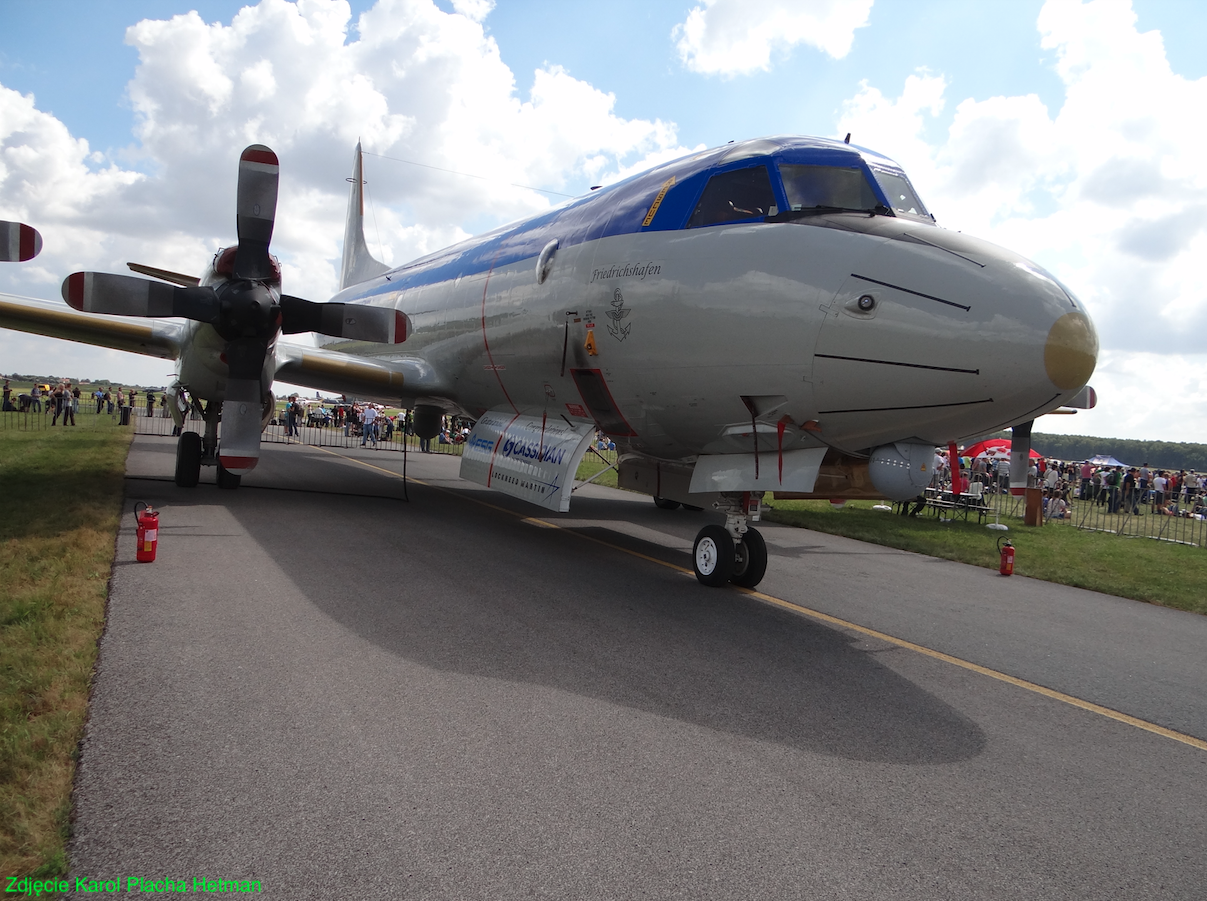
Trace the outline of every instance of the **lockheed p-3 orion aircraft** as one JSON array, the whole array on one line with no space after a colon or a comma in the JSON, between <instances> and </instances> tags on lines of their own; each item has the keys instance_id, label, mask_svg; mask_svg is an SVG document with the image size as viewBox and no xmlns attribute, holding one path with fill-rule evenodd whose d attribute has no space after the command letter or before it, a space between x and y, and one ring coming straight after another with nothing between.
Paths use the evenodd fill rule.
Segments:
<instances>
[{"instance_id":1,"label":"lockheed p-3 orion aircraft","mask_svg":"<svg viewBox=\"0 0 1207 901\"><path fill-rule=\"evenodd\" d=\"M219 484L232 488L257 462L261 429L273 411L273 379L414 408L415 432L434 438L445 412L476 420L461 462L462 477L559 512L569 509L575 471L597 429L616 441L619 485L650 494L661 507L694 506L720 512L726 521L701 528L693 549L694 573L706 585L757 585L767 568L767 547L755 527L766 491L821 498L914 498L930 483L935 446L1013 426L1014 456L1025 460L1033 418L1063 406L1090 406L1099 339L1080 301L1045 269L1001 247L939 227L896 162L869 150L826 138L776 137L734 143L685 157L402 266L390 268L370 256L364 240L361 153L356 148L339 293L324 305L281 293L280 270L269 251L277 191L278 158L261 144L246 148L240 162L236 246L219 252L200 279L140 266L160 280L77 272L63 282L63 298L80 313L23 298L0 297L0 326L174 359L178 365L170 394L204 402L205 434L183 433L177 452L177 484L196 485L203 462L217 464ZM320 347L301 346L281 336L312 331L331 337Z\"/></svg>"}]
</instances>

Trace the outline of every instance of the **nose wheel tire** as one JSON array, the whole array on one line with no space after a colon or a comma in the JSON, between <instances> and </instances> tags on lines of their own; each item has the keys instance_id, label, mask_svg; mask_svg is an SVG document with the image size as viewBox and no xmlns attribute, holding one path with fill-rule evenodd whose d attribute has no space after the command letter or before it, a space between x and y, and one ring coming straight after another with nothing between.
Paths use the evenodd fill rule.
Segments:
<instances>
[{"instance_id":1,"label":"nose wheel tire","mask_svg":"<svg viewBox=\"0 0 1207 901\"><path fill-rule=\"evenodd\" d=\"M237 489L241 482L241 475L229 472L220 462L217 465L217 486L221 489Z\"/></svg>"},{"instance_id":2,"label":"nose wheel tire","mask_svg":"<svg viewBox=\"0 0 1207 901\"><path fill-rule=\"evenodd\" d=\"M176 457L174 480L177 487L194 487L199 483L202 455L202 442L200 434L193 432L184 432L179 436Z\"/></svg>"},{"instance_id":3,"label":"nose wheel tire","mask_svg":"<svg viewBox=\"0 0 1207 901\"><path fill-rule=\"evenodd\" d=\"M717 587L726 584L733 575L735 560L735 545L727 530L719 525L708 525L701 529L696 538L693 548L693 569L698 580L706 586Z\"/></svg>"},{"instance_id":4,"label":"nose wheel tire","mask_svg":"<svg viewBox=\"0 0 1207 901\"><path fill-rule=\"evenodd\" d=\"M735 563L731 580L734 584L747 588L753 588L759 584L765 575L768 559L765 541L757 530L748 529L735 549Z\"/></svg>"}]
</instances>

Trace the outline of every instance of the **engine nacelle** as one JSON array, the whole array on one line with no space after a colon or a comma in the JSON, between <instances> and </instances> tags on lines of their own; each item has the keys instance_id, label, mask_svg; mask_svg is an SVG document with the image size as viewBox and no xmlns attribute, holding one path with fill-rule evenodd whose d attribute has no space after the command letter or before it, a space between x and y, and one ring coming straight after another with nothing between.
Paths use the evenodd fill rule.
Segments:
<instances>
[{"instance_id":1,"label":"engine nacelle","mask_svg":"<svg viewBox=\"0 0 1207 901\"><path fill-rule=\"evenodd\" d=\"M906 500L919 496L930 483L933 476L934 446L901 442L879 447L874 450L869 461L869 475L876 490L891 500Z\"/></svg>"}]
</instances>

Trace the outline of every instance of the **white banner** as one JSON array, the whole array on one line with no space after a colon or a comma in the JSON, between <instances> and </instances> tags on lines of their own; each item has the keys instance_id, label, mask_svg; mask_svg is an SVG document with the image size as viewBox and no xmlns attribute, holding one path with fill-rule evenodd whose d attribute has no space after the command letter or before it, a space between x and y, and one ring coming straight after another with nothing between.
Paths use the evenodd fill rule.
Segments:
<instances>
[{"instance_id":1,"label":"white banner","mask_svg":"<svg viewBox=\"0 0 1207 901\"><path fill-rule=\"evenodd\" d=\"M460 472L460 477L557 512L568 512L574 477L578 466L595 432L594 423L569 423L559 415L548 416L544 413L517 414L511 411L491 410L478 420L464 450Z\"/></svg>"}]
</instances>

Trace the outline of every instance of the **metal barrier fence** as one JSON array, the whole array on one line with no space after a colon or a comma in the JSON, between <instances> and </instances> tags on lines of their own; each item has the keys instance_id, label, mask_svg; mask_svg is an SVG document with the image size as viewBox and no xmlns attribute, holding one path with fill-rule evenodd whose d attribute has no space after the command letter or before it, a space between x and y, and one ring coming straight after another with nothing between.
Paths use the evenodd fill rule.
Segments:
<instances>
[{"instance_id":1,"label":"metal barrier fence","mask_svg":"<svg viewBox=\"0 0 1207 901\"><path fill-rule=\"evenodd\" d=\"M345 426L318 426L298 425L296 437L286 436L287 427L284 422L275 420L262 431L261 442L272 444L299 444L316 447L345 448L367 446L382 450L402 452L402 430L394 427L392 423L379 425L375 441L372 436L366 441L362 435L360 423L349 423ZM147 416L145 408L132 418L135 434L173 436L175 427L170 417L162 415L167 411L157 410L154 416ZM426 452L458 455L462 454L463 444L454 442L442 442L438 437L428 441L426 451L422 440L411 434L407 438L406 449L408 453ZM204 433L204 420L192 411L185 421L184 430Z\"/></svg>"},{"instance_id":2,"label":"metal barrier fence","mask_svg":"<svg viewBox=\"0 0 1207 901\"><path fill-rule=\"evenodd\" d=\"M39 431L57 427L59 423L70 425L66 416L61 413L56 417L52 408L39 411L28 410L24 411L8 410L0 411L0 431L12 430L19 431ZM102 422L119 422L119 415L117 411L112 414L102 413L98 415L95 411L95 404L87 405L82 402L79 411L72 414L76 427L95 427Z\"/></svg>"},{"instance_id":3,"label":"metal barrier fence","mask_svg":"<svg viewBox=\"0 0 1207 901\"><path fill-rule=\"evenodd\" d=\"M1196 507L1194 491L1188 496L1184 491L1176 498L1158 498L1152 490L1142 493L1136 489L1129 497L1121 488L1111 489L1103 488L1084 498L1080 497L1080 486L1073 486L1069 491L1068 510L1063 518L1045 517L1044 524L1051 526L1066 525L1082 530L1097 531L1128 537L1142 537L1207 548L1207 515L1193 512ZM981 498L987 510L986 517L1016 521L1006 523L1014 526L1024 520L1025 498L1009 494L1007 487L990 480L982 482Z\"/></svg>"}]
</instances>

